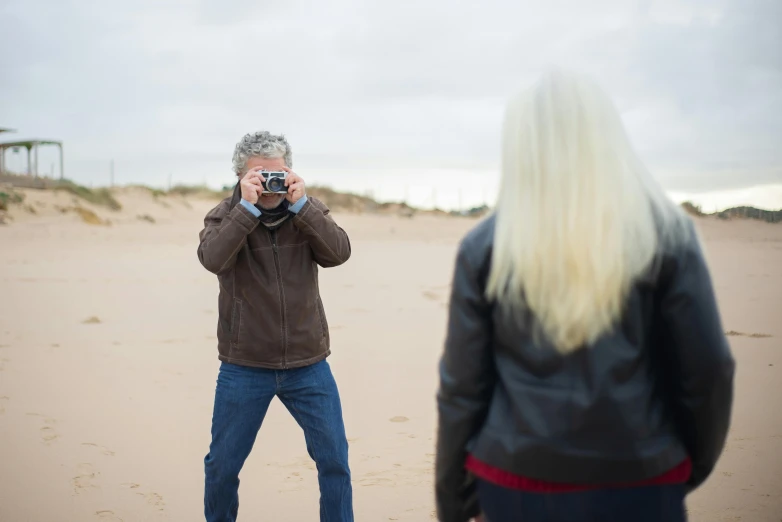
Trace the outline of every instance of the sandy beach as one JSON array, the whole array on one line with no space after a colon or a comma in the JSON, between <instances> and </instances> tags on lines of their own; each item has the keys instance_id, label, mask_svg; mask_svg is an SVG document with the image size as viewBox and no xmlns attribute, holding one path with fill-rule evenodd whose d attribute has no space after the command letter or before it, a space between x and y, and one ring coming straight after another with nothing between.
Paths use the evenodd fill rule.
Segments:
<instances>
[{"instance_id":1,"label":"sandy beach","mask_svg":"<svg viewBox=\"0 0 782 522\"><path fill-rule=\"evenodd\" d=\"M36 210L14 209L14 220L0 229L0 522L186 521L203 520L203 458L208 449L213 396L218 366L216 346L217 280L198 263L196 248L204 215L217 201L153 196L143 189L122 189L116 195L124 210L114 212L79 202L111 225L89 225L74 211L57 210L78 205L69 194L27 190L25 204ZM458 239L476 223L472 219L429 216L404 217L336 212L335 217L351 237L353 256L345 266L320 271L321 291L331 331L333 356L329 359L341 391L353 474L356 520L363 522L435 520L432 483L434 453L436 365L443 344L450 277ZM735 411L727 449L711 479L687 500L691 521L779 522L782 518L782 226L750 221L697 220L706 247L725 324L737 362ZM307 455L301 431L278 401L274 401L240 479L240 520L317 521L318 492L315 467Z\"/></svg>"}]
</instances>

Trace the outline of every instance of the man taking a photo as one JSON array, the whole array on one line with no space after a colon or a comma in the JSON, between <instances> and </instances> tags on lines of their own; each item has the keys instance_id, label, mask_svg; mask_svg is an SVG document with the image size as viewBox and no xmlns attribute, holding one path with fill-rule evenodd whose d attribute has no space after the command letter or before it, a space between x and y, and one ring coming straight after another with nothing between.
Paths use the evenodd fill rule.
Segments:
<instances>
[{"instance_id":1,"label":"man taking a photo","mask_svg":"<svg viewBox=\"0 0 782 522\"><path fill-rule=\"evenodd\" d=\"M251 450L271 400L277 395L303 430L308 452L317 465L320 491L320 521L353 522L352 493L347 444L338 389L326 359L330 354L329 330L318 287L318 267L334 267L346 262L351 253L349 238L329 214L329 209L319 200L306 197L304 180L292 171L292 150L284 137L260 131L244 136L234 150L233 167L240 180L232 194L207 214L197 253L202 266L219 277L218 351L221 362L216 389L212 425L212 441L205 462L205 514L207 522L234 522L238 512L239 473ZM285 172L284 186L280 193L265 191L270 172Z\"/></svg>"}]
</instances>

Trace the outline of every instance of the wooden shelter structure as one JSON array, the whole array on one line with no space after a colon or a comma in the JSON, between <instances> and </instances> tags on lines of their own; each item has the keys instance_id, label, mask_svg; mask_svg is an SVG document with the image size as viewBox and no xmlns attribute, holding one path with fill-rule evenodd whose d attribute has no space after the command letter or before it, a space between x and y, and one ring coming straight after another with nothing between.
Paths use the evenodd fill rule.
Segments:
<instances>
[{"instance_id":1,"label":"wooden shelter structure","mask_svg":"<svg viewBox=\"0 0 782 522\"><path fill-rule=\"evenodd\" d=\"M5 157L7 149L17 150L22 147L27 150L27 175L38 177L39 171L38 150L40 146L50 145L54 145L59 148L60 166L59 178L63 179L64 173L63 146L61 141L34 139L32 140L26 140L11 142L0 142L0 175L5 172ZM0 128L0 132L12 130Z\"/></svg>"},{"instance_id":2,"label":"wooden shelter structure","mask_svg":"<svg viewBox=\"0 0 782 522\"><path fill-rule=\"evenodd\" d=\"M5 150L1 150L3 151L0 151L0 175L4 174L5 168ZM0 133L7 132L15 132L15 130L13 129L8 128L0 127Z\"/></svg>"}]
</instances>

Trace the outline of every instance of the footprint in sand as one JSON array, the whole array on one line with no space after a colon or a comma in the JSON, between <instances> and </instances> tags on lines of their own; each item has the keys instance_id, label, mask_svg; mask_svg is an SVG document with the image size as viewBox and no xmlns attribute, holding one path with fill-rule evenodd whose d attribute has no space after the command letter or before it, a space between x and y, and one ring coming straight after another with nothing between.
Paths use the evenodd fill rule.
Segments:
<instances>
[{"instance_id":1,"label":"footprint in sand","mask_svg":"<svg viewBox=\"0 0 782 522\"><path fill-rule=\"evenodd\" d=\"M162 496L154 492L147 492L141 491L141 485L137 483L123 483L122 486L135 491L136 495L141 497L145 500L146 504L154 508L158 511L165 511L165 503Z\"/></svg>"},{"instance_id":2,"label":"footprint in sand","mask_svg":"<svg viewBox=\"0 0 782 522\"><path fill-rule=\"evenodd\" d=\"M10 400L10 397L6 396L0 396L0 415L1 415L5 413L5 407L6 403Z\"/></svg>"},{"instance_id":3,"label":"footprint in sand","mask_svg":"<svg viewBox=\"0 0 782 522\"><path fill-rule=\"evenodd\" d=\"M380 477L367 477L356 481L359 485L363 487L380 486L396 486L396 482L392 479Z\"/></svg>"},{"instance_id":4,"label":"footprint in sand","mask_svg":"<svg viewBox=\"0 0 782 522\"><path fill-rule=\"evenodd\" d=\"M422 294L426 299L433 301L440 301L441 297L440 294L434 291L428 290L426 290L422 292Z\"/></svg>"},{"instance_id":5,"label":"footprint in sand","mask_svg":"<svg viewBox=\"0 0 782 522\"><path fill-rule=\"evenodd\" d=\"M93 482L99 473L94 468L91 463L82 463L78 465L77 470L80 474L70 479L75 493L80 494L85 493L91 489L98 489L99 487Z\"/></svg>"},{"instance_id":6,"label":"footprint in sand","mask_svg":"<svg viewBox=\"0 0 782 522\"><path fill-rule=\"evenodd\" d=\"M376 455L366 455L366 454L361 456L360 460L363 462L380 459L380 456Z\"/></svg>"},{"instance_id":7,"label":"footprint in sand","mask_svg":"<svg viewBox=\"0 0 782 522\"><path fill-rule=\"evenodd\" d=\"M10 359L0 357L0 372L2 372L4 370L5 364L6 363L10 362Z\"/></svg>"},{"instance_id":8,"label":"footprint in sand","mask_svg":"<svg viewBox=\"0 0 782 522\"><path fill-rule=\"evenodd\" d=\"M95 514L99 520L113 522L124 522L122 518L114 514L114 512L110 510L102 510L100 511L96 511Z\"/></svg>"},{"instance_id":9,"label":"footprint in sand","mask_svg":"<svg viewBox=\"0 0 782 522\"><path fill-rule=\"evenodd\" d=\"M152 492L149 493L137 492L137 494L143 497L148 505L158 510L159 511L163 511L165 508L165 503L162 496L156 493Z\"/></svg>"},{"instance_id":10,"label":"footprint in sand","mask_svg":"<svg viewBox=\"0 0 782 522\"><path fill-rule=\"evenodd\" d=\"M54 441L59 438L59 435L53 427L49 426L45 426L40 429L41 437L44 443L48 445Z\"/></svg>"},{"instance_id":11,"label":"footprint in sand","mask_svg":"<svg viewBox=\"0 0 782 522\"><path fill-rule=\"evenodd\" d=\"M59 434L54 427L57 422L57 420L38 413L28 413L26 415L31 416L39 417L43 419L44 426L39 429L42 441L46 444L50 444L59 437Z\"/></svg>"},{"instance_id":12,"label":"footprint in sand","mask_svg":"<svg viewBox=\"0 0 782 522\"><path fill-rule=\"evenodd\" d=\"M40 428L40 433L42 441L46 444L50 444L59 438L59 434L56 430L54 426L56 425L56 419L46 417L44 420L44 426Z\"/></svg>"},{"instance_id":13,"label":"footprint in sand","mask_svg":"<svg viewBox=\"0 0 782 522\"><path fill-rule=\"evenodd\" d=\"M390 419L389 418L390 422L399 423L401 423L409 421L410 420L406 417L402 416L395 416Z\"/></svg>"},{"instance_id":14,"label":"footprint in sand","mask_svg":"<svg viewBox=\"0 0 782 522\"><path fill-rule=\"evenodd\" d=\"M99 324L103 322L96 316L92 316L81 322L84 324Z\"/></svg>"},{"instance_id":15,"label":"footprint in sand","mask_svg":"<svg viewBox=\"0 0 782 522\"><path fill-rule=\"evenodd\" d=\"M93 447L97 450L104 455L109 456L114 456L115 452L103 446L93 443L87 442L80 445L85 446Z\"/></svg>"},{"instance_id":16,"label":"footprint in sand","mask_svg":"<svg viewBox=\"0 0 782 522\"><path fill-rule=\"evenodd\" d=\"M267 467L282 468L286 468L305 469L313 471L317 469L315 464L310 457L301 457L292 461L286 462L277 462L273 461L265 463Z\"/></svg>"},{"instance_id":17,"label":"footprint in sand","mask_svg":"<svg viewBox=\"0 0 782 522\"><path fill-rule=\"evenodd\" d=\"M433 469L432 463L423 461L418 463L394 464L392 468L379 470L362 474L356 478L355 482L357 485L365 487L370 486L430 486Z\"/></svg>"},{"instance_id":18,"label":"footprint in sand","mask_svg":"<svg viewBox=\"0 0 782 522\"><path fill-rule=\"evenodd\" d=\"M282 486L286 486L283 489L279 489L278 492L283 493L288 492L301 491L300 483L304 481L304 478L302 477L300 472L293 472L284 478Z\"/></svg>"}]
</instances>

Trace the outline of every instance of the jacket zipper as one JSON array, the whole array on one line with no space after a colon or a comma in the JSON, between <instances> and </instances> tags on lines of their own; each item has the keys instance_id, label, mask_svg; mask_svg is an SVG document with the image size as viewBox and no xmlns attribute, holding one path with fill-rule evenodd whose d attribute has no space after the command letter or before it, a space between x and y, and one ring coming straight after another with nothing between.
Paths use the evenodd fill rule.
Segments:
<instances>
[{"instance_id":1,"label":"jacket zipper","mask_svg":"<svg viewBox=\"0 0 782 522\"><path fill-rule=\"evenodd\" d=\"M282 322L283 336L282 338L284 355L283 356L283 369L287 369L287 325L285 296L282 287L281 267L280 265L276 230L270 230L275 266L282 308Z\"/></svg>"}]
</instances>

